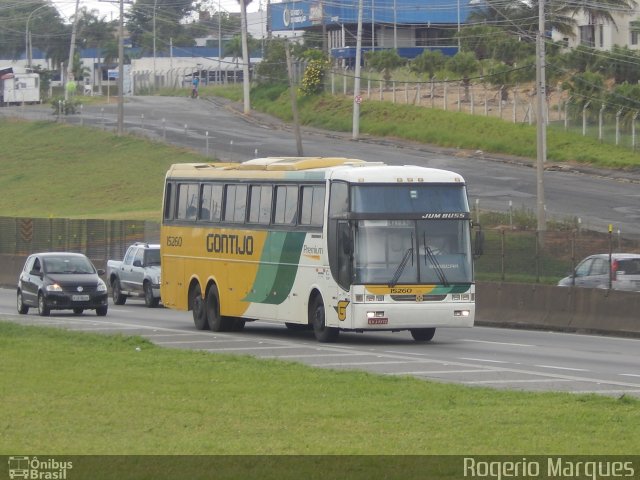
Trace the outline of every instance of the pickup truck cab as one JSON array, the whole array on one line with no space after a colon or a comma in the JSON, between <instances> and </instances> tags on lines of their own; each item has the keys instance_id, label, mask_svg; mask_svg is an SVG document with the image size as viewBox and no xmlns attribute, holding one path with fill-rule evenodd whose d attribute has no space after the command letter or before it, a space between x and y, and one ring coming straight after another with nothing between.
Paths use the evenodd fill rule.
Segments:
<instances>
[{"instance_id":1,"label":"pickup truck cab","mask_svg":"<svg viewBox=\"0 0 640 480\"><path fill-rule=\"evenodd\" d=\"M156 244L141 243L137 242L129 247L122 261L111 260L107 261L107 274L114 304L119 305L124 305L128 297L144 297L146 307L156 307L160 301L160 246Z\"/></svg>"}]
</instances>

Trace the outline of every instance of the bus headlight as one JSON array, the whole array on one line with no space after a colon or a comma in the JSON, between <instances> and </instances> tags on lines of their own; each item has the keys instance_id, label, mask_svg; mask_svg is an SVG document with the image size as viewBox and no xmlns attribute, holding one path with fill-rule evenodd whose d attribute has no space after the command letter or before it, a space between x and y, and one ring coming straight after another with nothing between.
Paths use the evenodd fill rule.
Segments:
<instances>
[{"instance_id":1,"label":"bus headlight","mask_svg":"<svg viewBox=\"0 0 640 480\"><path fill-rule=\"evenodd\" d=\"M470 311L468 310L454 310L454 316L457 317L467 317L470 315Z\"/></svg>"}]
</instances>

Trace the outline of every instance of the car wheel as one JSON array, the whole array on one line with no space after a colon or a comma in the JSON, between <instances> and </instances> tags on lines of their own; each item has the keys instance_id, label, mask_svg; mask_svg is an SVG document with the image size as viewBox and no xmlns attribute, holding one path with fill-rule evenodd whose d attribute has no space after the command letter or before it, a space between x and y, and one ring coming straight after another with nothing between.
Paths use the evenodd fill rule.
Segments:
<instances>
[{"instance_id":1,"label":"car wheel","mask_svg":"<svg viewBox=\"0 0 640 480\"><path fill-rule=\"evenodd\" d=\"M153 294L153 290L149 282L145 282L143 287L144 293L145 305L149 308L153 308L157 307L159 302L159 298L155 298Z\"/></svg>"},{"instance_id":2,"label":"car wheel","mask_svg":"<svg viewBox=\"0 0 640 480\"><path fill-rule=\"evenodd\" d=\"M38 312L40 316L49 316L50 312L50 310L47 306L45 300L44 294L43 293L39 293L38 298Z\"/></svg>"},{"instance_id":3,"label":"car wheel","mask_svg":"<svg viewBox=\"0 0 640 480\"><path fill-rule=\"evenodd\" d=\"M430 341L434 337L436 328L422 328L420 329L411 329L410 332L415 341L422 342Z\"/></svg>"},{"instance_id":4,"label":"car wheel","mask_svg":"<svg viewBox=\"0 0 640 480\"><path fill-rule=\"evenodd\" d=\"M118 278L115 278L112 282L112 299L115 305L124 305L126 301L126 296L122 294L121 286Z\"/></svg>"},{"instance_id":5,"label":"car wheel","mask_svg":"<svg viewBox=\"0 0 640 480\"><path fill-rule=\"evenodd\" d=\"M101 306L96 308L96 315L99 316L106 316L108 311L108 306L104 305L106 306Z\"/></svg>"},{"instance_id":6,"label":"car wheel","mask_svg":"<svg viewBox=\"0 0 640 480\"><path fill-rule=\"evenodd\" d=\"M84 309L82 308L73 308L73 311L75 315L81 315L84 311Z\"/></svg>"},{"instance_id":7,"label":"car wheel","mask_svg":"<svg viewBox=\"0 0 640 480\"><path fill-rule=\"evenodd\" d=\"M318 295L312 302L309 310L310 320L316 338L319 342L326 343L334 342L337 340L339 333L339 328L325 326L325 310L322 298Z\"/></svg>"},{"instance_id":8,"label":"car wheel","mask_svg":"<svg viewBox=\"0 0 640 480\"><path fill-rule=\"evenodd\" d=\"M202 297L201 289L199 284L196 284L190 291L190 302L195 327L199 330L205 330L209 327L207 319L207 315L205 307L205 303Z\"/></svg>"},{"instance_id":9,"label":"car wheel","mask_svg":"<svg viewBox=\"0 0 640 480\"><path fill-rule=\"evenodd\" d=\"M23 301L22 292L18 290L17 295L17 310L19 314L27 314L29 310L29 307L25 305Z\"/></svg>"}]
</instances>

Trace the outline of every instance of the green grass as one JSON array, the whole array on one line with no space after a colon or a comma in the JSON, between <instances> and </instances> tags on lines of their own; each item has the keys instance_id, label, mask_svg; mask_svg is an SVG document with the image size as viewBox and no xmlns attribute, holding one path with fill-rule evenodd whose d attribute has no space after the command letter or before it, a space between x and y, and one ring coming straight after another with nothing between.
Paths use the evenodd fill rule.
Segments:
<instances>
[{"instance_id":1,"label":"green grass","mask_svg":"<svg viewBox=\"0 0 640 480\"><path fill-rule=\"evenodd\" d=\"M361 104L360 117L360 134L365 134L403 139L450 148L536 158L536 125L518 124L495 118L387 102L367 101ZM547 162L562 162L586 164L605 168L624 169L636 169L640 167L640 154L624 147L600 143L596 137L584 136L577 132L556 127L547 129ZM347 132L352 130L352 98L327 95L299 98L298 105L300 120L302 124L330 130ZM290 122L292 118L289 94L285 87L259 86L251 90L251 107ZM241 86L207 87L201 91L201 95L219 95L238 102L242 100Z\"/></svg>"},{"instance_id":2,"label":"green grass","mask_svg":"<svg viewBox=\"0 0 640 480\"><path fill-rule=\"evenodd\" d=\"M640 450L640 402L634 399L552 393L525 393L433 383L406 377L385 377L359 372L337 372L273 360L161 348L139 337L106 336L0 322L1 389L0 452L46 452L50 454L454 454L633 454Z\"/></svg>"},{"instance_id":3,"label":"green grass","mask_svg":"<svg viewBox=\"0 0 640 480\"><path fill-rule=\"evenodd\" d=\"M48 122L5 121L0 121L0 151L5 152L2 159L3 172L0 176L0 189L3 197L0 203L0 216L139 219L159 220L164 176L169 166L175 162L207 161L204 157L187 150L127 135L121 137L95 128L70 126Z\"/></svg>"}]
</instances>

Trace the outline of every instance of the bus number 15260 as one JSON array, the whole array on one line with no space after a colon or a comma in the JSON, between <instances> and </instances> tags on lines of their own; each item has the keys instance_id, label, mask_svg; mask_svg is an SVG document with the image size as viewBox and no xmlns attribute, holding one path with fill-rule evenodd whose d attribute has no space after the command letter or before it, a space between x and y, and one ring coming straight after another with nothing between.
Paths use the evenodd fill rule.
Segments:
<instances>
[{"instance_id":1,"label":"bus number 15260","mask_svg":"<svg viewBox=\"0 0 640 480\"><path fill-rule=\"evenodd\" d=\"M167 246L174 247L178 247L182 246L182 237L180 236L167 236Z\"/></svg>"}]
</instances>

